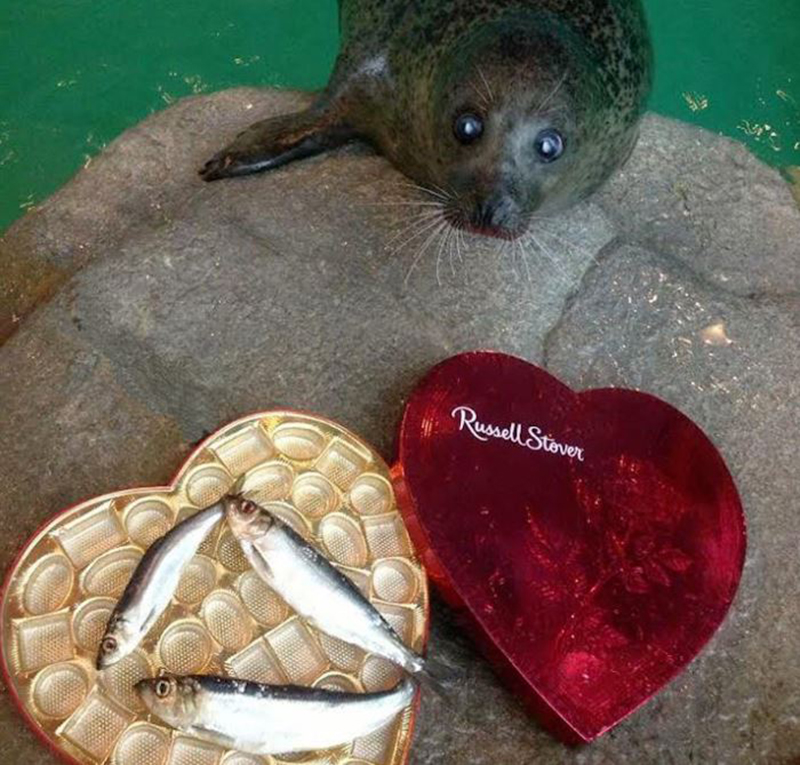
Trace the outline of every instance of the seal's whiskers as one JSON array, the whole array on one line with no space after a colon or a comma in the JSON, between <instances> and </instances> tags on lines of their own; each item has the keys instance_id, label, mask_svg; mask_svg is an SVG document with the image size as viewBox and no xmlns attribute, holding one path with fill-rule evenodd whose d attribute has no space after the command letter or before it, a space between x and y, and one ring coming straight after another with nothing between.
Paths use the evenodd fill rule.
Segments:
<instances>
[{"instance_id":1,"label":"seal's whiskers","mask_svg":"<svg viewBox=\"0 0 800 765\"><path fill-rule=\"evenodd\" d=\"M436 248L435 271L437 284L440 288L442 286L440 269L441 259L445 244L450 235L448 230L447 234L442 232L438 239L438 244Z\"/></svg>"},{"instance_id":2,"label":"seal's whiskers","mask_svg":"<svg viewBox=\"0 0 800 765\"><path fill-rule=\"evenodd\" d=\"M433 189L414 183L400 183L400 185L406 188L414 189L423 192L447 202L451 201L451 196L437 187L438 191L434 191Z\"/></svg>"},{"instance_id":3,"label":"seal's whiskers","mask_svg":"<svg viewBox=\"0 0 800 765\"><path fill-rule=\"evenodd\" d=\"M528 258L528 254L525 249L522 242L517 238L513 243L514 250L519 253L519 257L522 262L528 284L532 283L530 266Z\"/></svg>"},{"instance_id":4,"label":"seal's whiskers","mask_svg":"<svg viewBox=\"0 0 800 765\"><path fill-rule=\"evenodd\" d=\"M562 281L569 281L569 275L566 269L557 257L541 240L537 238L535 234L531 232L529 235L530 242L544 255L551 264L555 272Z\"/></svg>"},{"instance_id":5,"label":"seal's whiskers","mask_svg":"<svg viewBox=\"0 0 800 765\"><path fill-rule=\"evenodd\" d=\"M515 253L513 247L513 242L510 240L501 240L498 252L499 254L499 261L507 261L511 268L514 277L518 280L520 276L515 259Z\"/></svg>"},{"instance_id":6,"label":"seal's whiskers","mask_svg":"<svg viewBox=\"0 0 800 765\"><path fill-rule=\"evenodd\" d=\"M407 234L413 232L421 227L426 227L426 224L433 222L439 217L438 213L433 212L429 212L424 214L419 214L414 216L397 230L395 234L388 240L384 246L384 250L386 250L399 239ZM402 248L401 244L398 248Z\"/></svg>"},{"instance_id":7,"label":"seal's whiskers","mask_svg":"<svg viewBox=\"0 0 800 765\"><path fill-rule=\"evenodd\" d=\"M550 93L539 105L536 110L537 113L542 113L545 106L553 100L564 84L568 75L568 71L565 71Z\"/></svg>"},{"instance_id":8,"label":"seal's whiskers","mask_svg":"<svg viewBox=\"0 0 800 765\"><path fill-rule=\"evenodd\" d=\"M464 239L464 233L462 229L456 228L457 235L456 240L456 255L461 266L464 267L465 266L465 262L463 254L462 249L466 247L466 243Z\"/></svg>"},{"instance_id":9,"label":"seal's whiskers","mask_svg":"<svg viewBox=\"0 0 800 765\"><path fill-rule=\"evenodd\" d=\"M419 212L388 242L387 246L411 232L411 235L405 238L389 252L390 256L396 254L413 242L421 241L403 282L406 287L412 274L428 251L436 251L435 268L437 285L442 286L441 266L443 258L446 254L452 276L456 275L455 257L463 266L462 243L462 231L447 219L447 211L456 198L455 193L436 184L432 183L426 186L409 182L400 182L399 186L429 195L433 199L419 200L406 200L375 203L376 206L419 208Z\"/></svg>"},{"instance_id":10,"label":"seal's whiskers","mask_svg":"<svg viewBox=\"0 0 800 765\"><path fill-rule=\"evenodd\" d=\"M410 237L406 239L400 244L390 250L389 255L393 255L400 251L407 245L429 230L440 221L445 219L438 210L437 212L420 215L414 218L405 226L387 243L387 247L406 234L417 229Z\"/></svg>"},{"instance_id":11,"label":"seal's whiskers","mask_svg":"<svg viewBox=\"0 0 800 765\"><path fill-rule=\"evenodd\" d=\"M454 259L457 258L460 264L463 265L461 257L459 241L461 231L458 227L451 226L452 237L451 237L448 249L448 258L452 277L455 278L456 274L456 264Z\"/></svg>"},{"instance_id":12,"label":"seal's whiskers","mask_svg":"<svg viewBox=\"0 0 800 765\"><path fill-rule=\"evenodd\" d=\"M562 235L555 233L553 230L543 226L542 224L551 224L553 219L548 217L534 218L537 222L537 233L560 243L568 248L589 259L595 264L599 264L596 255L589 249Z\"/></svg>"},{"instance_id":13,"label":"seal's whiskers","mask_svg":"<svg viewBox=\"0 0 800 765\"><path fill-rule=\"evenodd\" d=\"M429 181L429 185L433 187L438 193L439 198L443 199L445 203L449 203L454 202L457 198L456 192L451 189L446 189L434 183L430 182Z\"/></svg>"},{"instance_id":14,"label":"seal's whiskers","mask_svg":"<svg viewBox=\"0 0 800 765\"><path fill-rule=\"evenodd\" d=\"M483 88L479 93L482 99L482 104L487 110L494 100L494 95L490 85L481 67L477 66L477 72L483 84Z\"/></svg>"},{"instance_id":15,"label":"seal's whiskers","mask_svg":"<svg viewBox=\"0 0 800 765\"><path fill-rule=\"evenodd\" d=\"M450 224L442 217L438 224L434 229L432 234L429 235L419 249L411 264L411 265L404 279L404 287L408 286L409 279L424 255L428 250L431 244L442 232Z\"/></svg>"},{"instance_id":16,"label":"seal's whiskers","mask_svg":"<svg viewBox=\"0 0 800 765\"><path fill-rule=\"evenodd\" d=\"M444 203L435 201L412 201L407 201L375 202L365 203L365 206L370 207L435 207L442 208Z\"/></svg>"}]
</instances>

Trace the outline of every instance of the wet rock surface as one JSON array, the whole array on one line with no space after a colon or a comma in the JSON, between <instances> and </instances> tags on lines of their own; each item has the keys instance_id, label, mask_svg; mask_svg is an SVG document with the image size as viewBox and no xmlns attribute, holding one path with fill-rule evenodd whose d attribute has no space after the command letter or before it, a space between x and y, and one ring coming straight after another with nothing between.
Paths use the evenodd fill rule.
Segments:
<instances>
[{"instance_id":1,"label":"wet rock surface","mask_svg":"<svg viewBox=\"0 0 800 765\"><path fill-rule=\"evenodd\" d=\"M360 433L391 459L394 436L405 397L428 367L456 352L491 347L540 363L575 388L617 385L647 390L677 406L698 422L721 448L742 493L749 525L749 554L738 599L718 635L686 672L628 720L589 747L568 749L547 735L496 681L446 607L435 603L431 653L454 669L451 699L426 698L411 759L412 764L800 762L800 602L800 504L796 498L800 377L800 212L787 183L734 142L663 118L649 117L631 163L591 203L561 218L543 222L519 247L437 231L429 202L383 160L359 146L257 177L206 185L195 174L201 163L243 126L261 116L302 106L305 96L270 91L236 90L184 101L127 132L57 194L14 226L1 241L0 331L7 339L0 349L0 433L5 451L0 467L0 564L9 565L16 549L54 512L84 498L122 487L168 481L192 444L233 417L268 408L291 407L327 414ZM0 741L14 748L16 762L55 762L26 730L6 696L0 703Z\"/></svg>"}]
</instances>

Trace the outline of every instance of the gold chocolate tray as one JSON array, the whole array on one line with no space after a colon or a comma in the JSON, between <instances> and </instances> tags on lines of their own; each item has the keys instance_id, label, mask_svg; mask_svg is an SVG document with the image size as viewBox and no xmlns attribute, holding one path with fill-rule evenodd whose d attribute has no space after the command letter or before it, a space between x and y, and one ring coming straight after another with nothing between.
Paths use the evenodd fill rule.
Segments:
<instances>
[{"instance_id":1,"label":"gold chocolate tray","mask_svg":"<svg viewBox=\"0 0 800 765\"><path fill-rule=\"evenodd\" d=\"M282 765L289 762L322 765L402 765L407 758L415 709L409 708L388 726L335 750L277 757L262 757L225 750L170 729L147 713L132 686L140 679L155 675L161 667L178 674L223 674L269 683L289 683L360 692L387 689L399 679L399 671L386 661L312 629L252 572L224 520L213 530L187 568L171 605L134 654L99 674L93 665L107 619L146 548L178 522L220 499L243 474L245 492L314 543L356 583L408 644L422 652L428 635L428 596L426 575L413 550L396 505L386 463L359 438L331 421L287 411L261 413L232 423L211 436L192 453L170 487L133 489L90 500L59 514L28 543L7 578L2 601L2 661L8 687L32 730L69 762L90 765Z\"/></svg>"}]
</instances>

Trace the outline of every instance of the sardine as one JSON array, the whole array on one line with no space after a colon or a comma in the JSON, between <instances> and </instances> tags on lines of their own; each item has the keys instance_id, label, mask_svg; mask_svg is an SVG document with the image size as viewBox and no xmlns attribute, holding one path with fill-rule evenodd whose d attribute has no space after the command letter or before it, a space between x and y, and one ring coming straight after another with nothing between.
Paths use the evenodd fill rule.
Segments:
<instances>
[{"instance_id":1,"label":"sardine","mask_svg":"<svg viewBox=\"0 0 800 765\"><path fill-rule=\"evenodd\" d=\"M318 551L286 524L255 503L239 496L229 496L224 499L227 519L246 557L259 576L299 614L320 631L389 660L413 674L422 675L421 679L428 680L424 659L405 645L385 619L353 583Z\"/></svg>"},{"instance_id":2,"label":"sardine","mask_svg":"<svg viewBox=\"0 0 800 765\"><path fill-rule=\"evenodd\" d=\"M391 720L414 701L416 683L408 677L392 689L384 692L362 694L292 686L272 686L238 679L209 676L179 676L163 674L137 682L135 688L149 711L178 730L221 746L253 754L284 754L324 749L348 743L375 730Z\"/></svg>"},{"instance_id":3,"label":"sardine","mask_svg":"<svg viewBox=\"0 0 800 765\"><path fill-rule=\"evenodd\" d=\"M98 671L107 668L133 652L168 606L178 586L182 572L212 528L224 516L224 503L217 503L187 519L173 528L150 546L140 561L108 621L104 635L100 643L96 664Z\"/></svg>"}]
</instances>

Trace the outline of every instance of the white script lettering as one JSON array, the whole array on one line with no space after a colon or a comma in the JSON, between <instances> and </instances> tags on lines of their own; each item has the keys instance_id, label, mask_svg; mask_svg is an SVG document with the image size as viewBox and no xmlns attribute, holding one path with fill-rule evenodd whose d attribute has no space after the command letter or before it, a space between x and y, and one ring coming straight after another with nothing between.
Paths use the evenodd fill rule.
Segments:
<instances>
[{"instance_id":1,"label":"white script lettering","mask_svg":"<svg viewBox=\"0 0 800 765\"><path fill-rule=\"evenodd\" d=\"M544 435L540 427L532 425L526 427L520 423L511 423L507 425L500 425L483 422L479 419L475 410L467 406L459 406L453 409L451 416L458 421L459 430L468 432L479 441L486 442L491 438L507 441L533 451L541 451L569 458L574 458L580 461L584 461L584 448L578 446L559 442L550 436Z\"/></svg>"}]
</instances>

